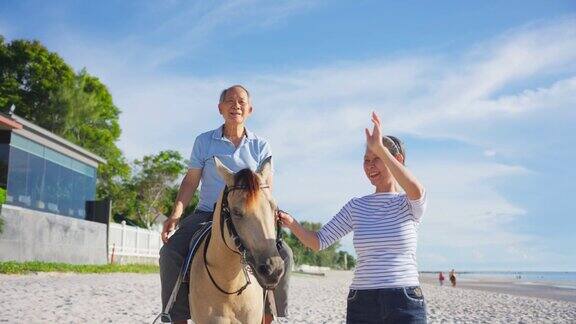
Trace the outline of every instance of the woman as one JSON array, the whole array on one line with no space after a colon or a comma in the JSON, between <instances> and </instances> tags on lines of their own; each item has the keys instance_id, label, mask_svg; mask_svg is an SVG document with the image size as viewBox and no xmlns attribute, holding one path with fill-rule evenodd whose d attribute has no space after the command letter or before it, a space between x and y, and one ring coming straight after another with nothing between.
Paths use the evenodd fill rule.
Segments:
<instances>
[{"instance_id":1,"label":"woman","mask_svg":"<svg viewBox=\"0 0 576 324\"><path fill-rule=\"evenodd\" d=\"M439 272L439 277L438 277L440 285L441 286L443 286L443 281L444 283L445 278L443 274L443 272Z\"/></svg>"},{"instance_id":2,"label":"woman","mask_svg":"<svg viewBox=\"0 0 576 324\"><path fill-rule=\"evenodd\" d=\"M449 279L453 288L454 287L456 286L456 274L454 269L452 269L449 273Z\"/></svg>"},{"instance_id":3,"label":"woman","mask_svg":"<svg viewBox=\"0 0 576 324\"><path fill-rule=\"evenodd\" d=\"M171 216L165 222L161 236L164 244L160 252L160 271L162 291L162 301L164 310L172 292L182 265L187 254L191 238L200 228L202 223L211 220L216 201L225 184L217 173L213 157L215 156L231 170L235 172L245 168L255 170L261 162L271 155L270 146L266 141L246 129L245 124L253 109L248 91L242 85L236 85L222 91L218 105L219 113L223 116L224 124L218 128L201 134L196 138L191 155L188 171L181 184ZM186 323L189 318L188 285L182 284L170 313L171 320L176 323ZM285 316L287 306L288 270L284 274L274 293L278 316ZM180 221L183 211L193 196L200 182L202 183L199 202L193 214ZM283 244L279 251L285 262L285 269L291 269L292 253L287 245ZM272 316L266 315L266 323L271 322ZM178 229L172 236L168 235L175 229L178 224ZM272 181L270 176L267 183L272 187ZM268 315L272 311L267 309Z\"/></svg>"},{"instance_id":4,"label":"woman","mask_svg":"<svg viewBox=\"0 0 576 324\"><path fill-rule=\"evenodd\" d=\"M425 302L419 284L416 260L417 229L426 204L425 189L404 165L405 153L401 142L393 136L381 137L380 118L373 112L372 119L374 126L372 133L366 128L367 149L364 156L364 172L375 189L375 193L359 198L353 198L332 219L317 232L306 230L291 215L279 211L279 216L285 227L289 228L303 244L316 251L326 248L350 232L354 231L354 246L358 257L358 261L348 297L347 308L347 323L426 323L426 313ZM397 183L401 186L405 193L397 192Z\"/></svg>"}]
</instances>

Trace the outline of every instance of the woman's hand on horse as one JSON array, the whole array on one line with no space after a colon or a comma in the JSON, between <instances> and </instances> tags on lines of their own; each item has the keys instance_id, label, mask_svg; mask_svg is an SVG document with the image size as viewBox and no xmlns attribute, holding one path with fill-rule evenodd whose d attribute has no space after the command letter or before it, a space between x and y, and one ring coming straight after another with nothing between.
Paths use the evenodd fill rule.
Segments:
<instances>
[{"instance_id":1,"label":"woman's hand on horse","mask_svg":"<svg viewBox=\"0 0 576 324\"><path fill-rule=\"evenodd\" d=\"M179 218L177 218L169 217L164 223L161 235L161 238L165 245L167 243L169 236L170 233L174 230L175 230L176 226L179 222Z\"/></svg>"},{"instance_id":2,"label":"woman's hand on horse","mask_svg":"<svg viewBox=\"0 0 576 324\"><path fill-rule=\"evenodd\" d=\"M365 129L367 146L369 150L376 153L385 149L385 148L382 142L381 123L379 116L374 112L372 112L371 120L374 124L373 129L371 134L368 128Z\"/></svg>"},{"instance_id":3,"label":"woman's hand on horse","mask_svg":"<svg viewBox=\"0 0 576 324\"><path fill-rule=\"evenodd\" d=\"M277 214L278 217L282 224L282 226L290 229L295 222L294 218L286 212L279 210Z\"/></svg>"}]
</instances>

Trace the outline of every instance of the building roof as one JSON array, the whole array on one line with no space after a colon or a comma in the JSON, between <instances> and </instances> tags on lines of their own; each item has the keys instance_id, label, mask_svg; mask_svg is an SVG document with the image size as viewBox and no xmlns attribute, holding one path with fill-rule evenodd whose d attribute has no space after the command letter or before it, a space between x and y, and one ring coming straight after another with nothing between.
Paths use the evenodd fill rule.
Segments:
<instances>
[{"instance_id":1,"label":"building roof","mask_svg":"<svg viewBox=\"0 0 576 324\"><path fill-rule=\"evenodd\" d=\"M107 160L45 129L21 117L14 114L10 116L0 113L0 129L7 130L50 148L72 158L77 159L88 164L96 167L100 164L105 164Z\"/></svg>"},{"instance_id":2,"label":"building roof","mask_svg":"<svg viewBox=\"0 0 576 324\"><path fill-rule=\"evenodd\" d=\"M9 117L4 115L0 113L0 130L5 130L22 129L23 125L17 122Z\"/></svg>"}]
</instances>

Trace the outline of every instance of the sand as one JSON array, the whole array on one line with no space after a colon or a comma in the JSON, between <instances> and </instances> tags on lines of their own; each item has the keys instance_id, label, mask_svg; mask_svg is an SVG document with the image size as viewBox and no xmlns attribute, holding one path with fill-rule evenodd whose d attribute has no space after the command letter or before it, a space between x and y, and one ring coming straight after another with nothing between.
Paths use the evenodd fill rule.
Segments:
<instances>
[{"instance_id":1,"label":"sand","mask_svg":"<svg viewBox=\"0 0 576 324\"><path fill-rule=\"evenodd\" d=\"M30 275L0 275L0 323L151 323L160 310L158 275L125 274L32 274ZM513 295L467 288L454 288L425 282L422 285L427 302L430 323L576 323L576 303L561 300ZM343 323L345 319L345 308L348 285L352 277L350 272L331 271L324 277L295 274L291 278L290 297L290 316L278 323Z\"/></svg>"}]
</instances>

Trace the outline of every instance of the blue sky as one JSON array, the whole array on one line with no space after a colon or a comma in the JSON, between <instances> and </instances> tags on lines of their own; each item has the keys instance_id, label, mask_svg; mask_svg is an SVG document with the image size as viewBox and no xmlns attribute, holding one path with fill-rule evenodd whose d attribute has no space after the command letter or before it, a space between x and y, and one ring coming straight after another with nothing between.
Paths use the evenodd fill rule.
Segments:
<instances>
[{"instance_id":1,"label":"blue sky","mask_svg":"<svg viewBox=\"0 0 576 324\"><path fill-rule=\"evenodd\" d=\"M408 165L427 187L430 207L420 227L418 258L421 270L456 268L466 270L576 270L575 208L572 204L576 177L573 127L576 117L576 4L572 1L484 1L473 4L467 1L226 1L3 1L0 7L0 33L9 40L19 38L38 39L77 69L86 68L108 85L122 112L120 146L130 159L168 149L176 149L188 157L195 135L220 124L216 108L219 91L230 84L243 83L253 91L255 112L248 126L271 142L276 163L275 195L281 207L302 220L325 222L352 197L371 193L372 189L362 173L363 128L369 125L369 113L373 108L382 116L385 132L400 135L408 145ZM346 249L352 249L350 236L342 240Z\"/></svg>"}]
</instances>

